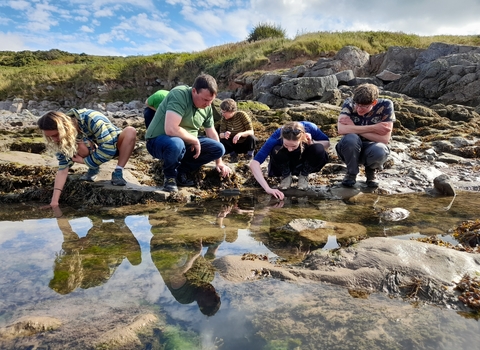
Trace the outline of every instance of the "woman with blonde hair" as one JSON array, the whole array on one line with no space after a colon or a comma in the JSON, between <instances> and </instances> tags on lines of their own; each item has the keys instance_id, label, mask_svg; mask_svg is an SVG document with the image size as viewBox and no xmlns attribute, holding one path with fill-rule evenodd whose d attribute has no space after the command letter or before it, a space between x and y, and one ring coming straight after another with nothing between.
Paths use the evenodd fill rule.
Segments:
<instances>
[{"instance_id":1,"label":"woman with blonde hair","mask_svg":"<svg viewBox=\"0 0 480 350\"><path fill-rule=\"evenodd\" d=\"M303 190L308 189L308 178L309 174L320 171L328 161L328 155L326 151L330 145L329 139L315 124L305 121L299 122L290 122L279 128L269 137L258 153L250 163L250 168L255 178L266 192L281 200L284 198L284 193L280 190L286 190L291 186L292 180L292 175L298 175L298 189ZM262 173L260 165L265 161L268 156L270 156L268 168L268 177L281 177L282 179L278 189L272 189L268 184Z\"/></svg>"},{"instance_id":2,"label":"woman with blonde hair","mask_svg":"<svg viewBox=\"0 0 480 350\"><path fill-rule=\"evenodd\" d=\"M100 165L118 156L117 166L112 175L111 184L118 186L125 186L126 182L123 178L123 170L134 149L136 138L136 129L130 126L122 130L110 122L108 118L99 112L86 109L77 110L72 109L66 113L51 111L43 115L37 122L45 137L47 149L54 152L59 162L59 168L55 178L54 189L50 205L57 208L59 199L67 178L69 169L75 162L85 164L89 169L87 173L83 175L80 179L93 182L98 174Z\"/></svg>"}]
</instances>

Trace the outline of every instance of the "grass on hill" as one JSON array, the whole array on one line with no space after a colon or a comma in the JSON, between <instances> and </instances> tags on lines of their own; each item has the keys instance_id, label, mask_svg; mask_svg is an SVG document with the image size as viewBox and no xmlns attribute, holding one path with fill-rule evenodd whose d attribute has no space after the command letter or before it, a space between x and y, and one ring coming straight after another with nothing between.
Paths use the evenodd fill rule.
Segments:
<instances>
[{"instance_id":1,"label":"grass on hill","mask_svg":"<svg viewBox=\"0 0 480 350\"><path fill-rule=\"evenodd\" d=\"M433 42L480 46L480 36L422 36L393 32L318 32L298 34L293 40L279 37L253 41L245 41L212 47L200 52L180 53L166 53L147 56L133 56L123 57L74 54L54 49L47 51L0 52L0 100L19 98L40 100L44 99L57 101L74 100L80 103L92 100L108 102L119 101L144 100L152 91L146 88L153 85L155 91L163 86L154 87L157 80L191 85L195 77L202 72L210 74L216 78L221 89L226 87L236 76L246 71L253 71L267 63L269 54L281 54L286 61L299 57L308 59L335 52L348 45L355 46L373 55L386 51L391 46L426 48Z\"/></svg>"}]
</instances>

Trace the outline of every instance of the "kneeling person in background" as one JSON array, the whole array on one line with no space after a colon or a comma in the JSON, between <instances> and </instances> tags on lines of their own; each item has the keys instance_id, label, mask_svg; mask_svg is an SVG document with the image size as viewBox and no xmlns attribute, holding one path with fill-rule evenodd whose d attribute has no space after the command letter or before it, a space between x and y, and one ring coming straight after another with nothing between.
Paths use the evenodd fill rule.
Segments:
<instances>
[{"instance_id":1,"label":"kneeling person in background","mask_svg":"<svg viewBox=\"0 0 480 350\"><path fill-rule=\"evenodd\" d=\"M222 101L220 105L222 117L220 124L220 131L219 135L221 143L225 146L225 154L230 154L230 162L238 162L238 154L246 153L246 159L252 159L256 145L256 140L251 119L247 113L243 111L237 111L237 104L233 99L229 98Z\"/></svg>"}]
</instances>

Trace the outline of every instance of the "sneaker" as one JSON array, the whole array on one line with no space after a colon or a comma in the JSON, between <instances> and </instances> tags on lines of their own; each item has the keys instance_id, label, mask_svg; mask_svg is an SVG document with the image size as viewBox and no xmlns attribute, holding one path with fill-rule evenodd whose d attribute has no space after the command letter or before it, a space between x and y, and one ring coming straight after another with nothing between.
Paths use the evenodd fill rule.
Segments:
<instances>
[{"instance_id":1,"label":"sneaker","mask_svg":"<svg viewBox=\"0 0 480 350\"><path fill-rule=\"evenodd\" d=\"M245 159L249 160L253 159L254 156L254 152L252 151L250 151L245 155Z\"/></svg>"},{"instance_id":2,"label":"sneaker","mask_svg":"<svg viewBox=\"0 0 480 350\"><path fill-rule=\"evenodd\" d=\"M290 173L289 175L283 178L280 183L279 187L281 190L285 190L289 188L290 188L292 180L292 176Z\"/></svg>"},{"instance_id":3,"label":"sneaker","mask_svg":"<svg viewBox=\"0 0 480 350\"><path fill-rule=\"evenodd\" d=\"M183 187L190 187L195 186L195 182L188 178L187 174L185 173L179 173L177 176L176 182L178 186Z\"/></svg>"},{"instance_id":4,"label":"sneaker","mask_svg":"<svg viewBox=\"0 0 480 350\"><path fill-rule=\"evenodd\" d=\"M166 176L164 179L164 185L163 187L164 191L171 192L178 192L178 189L176 179L172 177L167 178Z\"/></svg>"},{"instance_id":5,"label":"sneaker","mask_svg":"<svg viewBox=\"0 0 480 350\"><path fill-rule=\"evenodd\" d=\"M347 173L342 181L342 185L346 187L352 187L355 185L356 181L356 175L349 174Z\"/></svg>"},{"instance_id":6,"label":"sneaker","mask_svg":"<svg viewBox=\"0 0 480 350\"><path fill-rule=\"evenodd\" d=\"M233 152L231 152L230 155L230 163L237 163L238 161L238 157L237 153Z\"/></svg>"},{"instance_id":7,"label":"sneaker","mask_svg":"<svg viewBox=\"0 0 480 350\"><path fill-rule=\"evenodd\" d=\"M371 188L375 188L379 186L378 180L377 182L376 179L376 169L366 168L365 167L366 182L367 186Z\"/></svg>"},{"instance_id":8,"label":"sneaker","mask_svg":"<svg viewBox=\"0 0 480 350\"><path fill-rule=\"evenodd\" d=\"M298 180L298 184L297 186L299 190L306 190L309 186L308 175L299 175Z\"/></svg>"},{"instance_id":9,"label":"sneaker","mask_svg":"<svg viewBox=\"0 0 480 350\"><path fill-rule=\"evenodd\" d=\"M115 169L112 173L112 175L111 184L115 186L124 186L128 183L124 180L123 175L123 171L120 169Z\"/></svg>"},{"instance_id":10,"label":"sneaker","mask_svg":"<svg viewBox=\"0 0 480 350\"><path fill-rule=\"evenodd\" d=\"M99 168L89 168L89 170L84 174L80 177L80 180L91 182L95 182L94 181L99 173Z\"/></svg>"}]
</instances>

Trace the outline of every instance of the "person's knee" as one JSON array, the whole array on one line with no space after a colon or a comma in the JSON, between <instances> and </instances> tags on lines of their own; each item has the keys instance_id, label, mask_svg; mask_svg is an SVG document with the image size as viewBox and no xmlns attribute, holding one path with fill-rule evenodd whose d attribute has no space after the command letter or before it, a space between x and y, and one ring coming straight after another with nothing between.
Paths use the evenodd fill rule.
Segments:
<instances>
[{"instance_id":1,"label":"person's knee","mask_svg":"<svg viewBox=\"0 0 480 350\"><path fill-rule=\"evenodd\" d=\"M131 126L129 126L125 128L124 131L127 131L127 135L132 138L136 138L137 132L135 128Z\"/></svg>"},{"instance_id":2,"label":"person's knee","mask_svg":"<svg viewBox=\"0 0 480 350\"><path fill-rule=\"evenodd\" d=\"M383 144L379 143L373 146L372 146L367 150L365 159L366 159L365 165L370 168L381 169L383 165L387 160L389 155L389 150L387 146Z\"/></svg>"},{"instance_id":3,"label":"person's knee","mask_svg":"<svg viewBox=\"0 0 480 350\"><path fill-rule=\"evenodd\" d=\"M184 156L186 150L184 141L181 139L177 137L172 137L174 138L169 138L169 142L164 146L164 149L170 154L176 154Z\"/></svg>"},{"instance_id":4,"label":"person's knee","mask_svg":"<svg viewBox=\"0 0 480 350\"><path fill-rule=\"evenodd\" d=\"M347 146L354 146L362 143L360 136L356 134L347 134L343 136L339 143L342 147Z\"/></svg>"},{"instance_id":5,"label":"person's knee","mask_svg":"<svg viewBox=\"0 0 480 350\"><path fill-rule=\"evenodd\" d=\"M217 157L214 159L217 159L221 157L225 154L225 147L222 143L218 142L219 143L215 146L217 147L213 147L212 152Z\"/></svg>"},{"instance_id":6,"label":"person's knee","mask_svg":"<svg viewBox=\"0 0 480 350\"><path fill-rule=\"evenodd\" d=\"M347 134L339 141L335 148L338 155L343 156L349 154L357 153L361 151L362 147L362 142L360 136L356 134Z\"/></svg>"},{"instance_id":7,"label":"person's knee","mask_svg":"<svg viewBox=\"0 0 480 350\"><path fill-rule=\"evenodd\" d=\"M147 149L150 154L157 159L161 159L165 160L165 158L179 159L183 158L186 151L185 144L181 138L175 137L159 136L154 139L148 140L147 143Z\"/></svg>"}]
</instances>

